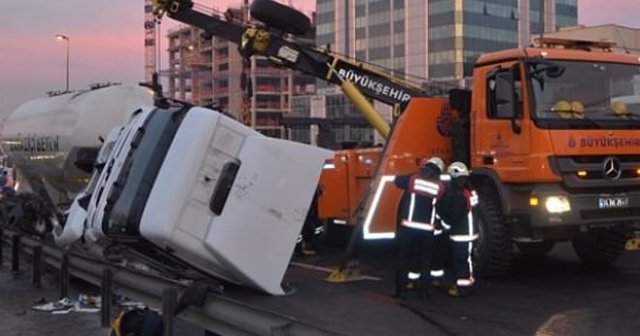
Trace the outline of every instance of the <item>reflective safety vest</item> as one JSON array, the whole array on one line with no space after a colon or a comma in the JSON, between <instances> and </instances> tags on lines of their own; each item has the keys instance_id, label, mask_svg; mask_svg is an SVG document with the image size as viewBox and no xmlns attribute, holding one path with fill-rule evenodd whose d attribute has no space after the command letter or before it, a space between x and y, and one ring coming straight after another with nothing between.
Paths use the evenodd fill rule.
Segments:
<instances>
[{"instance_id":1,"label":"reflective safety vest","mask_svg":"<svg viewBox=\"0 0 640 336\"><path fill-rule=\"evenodd\" d=\"M426 179L417 174L397 176L394 182L397 186L405 190L401 203L400 212L401 220L400 224L406 227L420 230L433 231L435 220L435 206L436 198L441 188L441 184L437 181Z\"/></svg>"},{"instance_id":2,"label":"reflective safety vest","mask_svg":"<svg viewBox=\"0 0 640 336\"><path fill-rule=\"evenodd\" d=\"M467 214L465 220L461 221L461 223L450 223L450 225L454 227L451 230L450 239L455 242L470 242L475 240L478 238L478 234L475 231L475 226L473 213L472 209L478 204L478 195L474 190L466 189L465 188L464 193L465 198L467 201Z\"/></svg>"}]
</instances>

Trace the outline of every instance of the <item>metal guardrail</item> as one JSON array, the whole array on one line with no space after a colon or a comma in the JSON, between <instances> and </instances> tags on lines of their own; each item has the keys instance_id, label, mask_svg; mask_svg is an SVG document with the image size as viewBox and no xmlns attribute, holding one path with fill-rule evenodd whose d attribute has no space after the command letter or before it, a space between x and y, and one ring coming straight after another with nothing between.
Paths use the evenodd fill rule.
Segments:
<instances>
[{"instance_id":1,"label":"metal guardrail","mask_svg":"<svg viewBox=\"0 0 640 336\"><path fill-rule=\"evenodd\" d=\"M102 323L105 327L110 324L112 311L111 303L112 294L117 294L141 301L150 306L162 307L163 325L163 336L173 335L173 319L178 293L186 288L185 284L166 278L109 263L102 260L63 250L51 243L0 228L0 261L2 261L2 251L5 244L11 245L11 264L13 272L18 272L20 265L20 254L25 253L31 256L32 264L32 278L34 286L39 286L43 263L60 270L61 279L61 297L67 296L69 275L76 277L101 288L102 302ZM289 316L270 311L217 294L211 293L206 296L204 305L200 307L189 306L177 316L208 331L223 335L294 335L327 336L340 334Z\"/></svg>"}]
</instances>

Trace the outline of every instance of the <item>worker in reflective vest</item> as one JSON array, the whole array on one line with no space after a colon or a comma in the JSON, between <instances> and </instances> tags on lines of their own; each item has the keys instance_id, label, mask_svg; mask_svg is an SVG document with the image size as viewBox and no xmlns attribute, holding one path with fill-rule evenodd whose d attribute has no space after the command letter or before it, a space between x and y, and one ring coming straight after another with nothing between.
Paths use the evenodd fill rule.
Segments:
<instances>
[{"instance_id":1,"label":"worker in reflective vest","mask_svg":"<svg viewBox=\"0 0 640 336\"><path fill-rule=\"evenodd\" d=\"M426 298L428 294L428 275L432 252L432 244L435 216L435 202L440 189L439 175L444 168L444 162L438 156L421 160L419 172L410 174L397 176L394 180L395 185L404 191L398 209L397 245L398 249L393 296L400 298L406 298L406 294L408 281L407 276L415 258L419 258L420 273L426 275L421 277L419 284L420 296Z\"/></svg>"},{"instance_id":2,"label":"worker in reflective vest","mask_svg":"<svg viewBox=\"0 0 640 336\"><path fill-rule=\"evenodd\" d=\"M469 294L475 282L473 271L472 249L473 243L478 237L476 232L472 208L478 204L478 197L470 183L469 176L469 170L463 162L454 162L446 170L451 179L438 201L437 208L438 217L442 219L440 223L443 229L449 231L449 238L451 242L451 253L455 282L448 290L448 294L452 296L464 296Z\"/></svg>"}]
</instances>

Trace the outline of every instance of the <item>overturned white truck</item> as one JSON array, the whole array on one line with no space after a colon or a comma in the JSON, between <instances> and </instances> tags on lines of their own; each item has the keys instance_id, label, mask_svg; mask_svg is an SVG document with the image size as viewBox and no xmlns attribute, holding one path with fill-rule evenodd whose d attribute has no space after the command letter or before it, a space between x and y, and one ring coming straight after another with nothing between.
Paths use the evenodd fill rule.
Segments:
<instances>
[{"instance_id":1,"label":"overturned white truck","mask_svg":"<svg viewBox=\"0 0 640 336\"><path fill-rule=\"evenodd\" d=\"M64 247L79 241L86 247L117 242L140 254L160 260L178 261L201 273L276 295L285 294L281 283L314 193L324 161L333 154L329 151L285 140L269 138L216 111L200 107L180 106L167 108L143 107L133 113L127 124L112 130L101 152L91 181L83 192L77 197L61 234L56 236L56 242Z\"/></svg>"}]
</instances>

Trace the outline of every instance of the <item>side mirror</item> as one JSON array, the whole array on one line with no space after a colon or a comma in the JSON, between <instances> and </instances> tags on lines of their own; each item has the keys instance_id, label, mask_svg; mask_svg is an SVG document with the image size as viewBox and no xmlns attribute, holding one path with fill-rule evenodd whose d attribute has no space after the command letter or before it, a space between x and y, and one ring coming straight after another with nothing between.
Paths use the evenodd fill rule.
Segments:
<instances>
[{"instance_id":1,"label":"side mirror","mask_svg":"<svg viewBox=\"0 0 640 336\"><path fill-rule=\"evenodd\" d=\"M518 134L522 131L516 120L520 115L519 99L516 93L514 75L516 68L511 71L506 71L496 74L496 117L501 118L510 119L513 131Z\"/></svg>"},{"instance_id":2,"label":"side mirror","mask_svg":"<svg viewBox=\"0 0 640 336\"><path fill-rule=\"evenodd\" d=\"M516 116L515 103L515 97L513 85L513 77L510 72L502 72L496 75L496 116L500 118L513 118Z\"/></svg>"}]
</instances>

